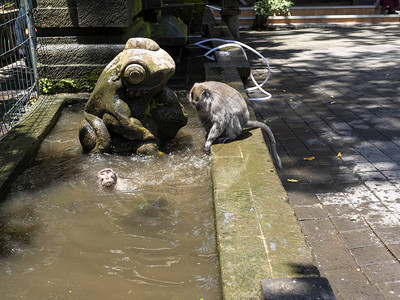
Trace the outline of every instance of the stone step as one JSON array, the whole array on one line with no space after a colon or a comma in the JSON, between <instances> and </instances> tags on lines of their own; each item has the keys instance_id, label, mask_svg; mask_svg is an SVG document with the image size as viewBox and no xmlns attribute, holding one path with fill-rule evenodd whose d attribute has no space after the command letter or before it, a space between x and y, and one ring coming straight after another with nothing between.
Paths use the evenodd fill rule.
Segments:
<instances>
[{"instance_id":1,"label":"stone step","mask_svg":"<svg viewBox=\"0 0 400 300\"><path fill-rule=\"evenodd\" d=\"M290 15L282 15L272 16L268 18L268 23L271 27L288 26L305 26L344 25L389 24L397 24L400 20L400 15L384 15L381 8L376 9L374 5L358 6L299 6L290 8ZM254 21L254 12L252 7L242 7L240 9L241 13L239 17L239 23L242 28L247 28L252 26ZM219 11L212 10L217 21L221 20Z\"/></svg>"},{"instance_id":2,"label":"stone step","mask_svg":"<svg viewBox=\"0 0 400 300\"><path fill-rule=\"evenodd\" d=\"M105 65L103 64L80 64L72 65L74 64L64 65L54 65L42 64L38 66L38 74L40 78L60 79L73 78L86 78L90 76L95 72L104 69Z\"/></svg>"},{"instance_id":3,"label":"stone step","mask_svg":"<svg viewBox=\"0 0 400 300\"><path fill-rule=\"evenodd\" d=\"M332 24L339 24L337 23L346 24L367 24L390 23L399 23L399 15L377 15L373 14L371 15L324 15L302 16L282 16L270 17L267 23L272 25L277 24L309 24L313 23Z\"/></svg>"},{"instance_id":4,"label":"stone step","mask_svg":"<svg viewBox=\"0 0 400 300\"><path fill-rule=\"evenodd\" d=\"M99 64L106 65L117 55L124 49L125 44L45 44L45 47L38 47L37 54L38 59L42 64L57 65L86 64Z\"/></svg>"},{"instance_id":5,"label":"stone step","mask_svg":"<svg viewBox=\"0 0 400 300\"><path fill-rule=\"evenodd\" d=\"M305 6L296 6L290 8L290 14L293 16L297 16L304 15L302 16L319 15L356 15L360 14L364 15L369 14L382 14L382 8L376 8L372 5L368 6L362 5L364 6L359 6L353 5L355 6L315 6L311 7Z\"/></svg>"},{"instance_id":6,"label":"stone step","mask_svg":"<svg viewBox=\"0 0 400 300\"><path fill-rule=\"evenodd\" d=\"M372 14L383 14L382 8L376 8L372 5L370 6L296 6L290 8L290 16L300 16L323 15L356 15L363 14L361 15ZM240 7L241 17L245 17L254 16L253 7ZM214 12L214 15L218 16L219 12ZM276 15L288 15L283 13L282 13Z\"/></svg>"}]
</instances>

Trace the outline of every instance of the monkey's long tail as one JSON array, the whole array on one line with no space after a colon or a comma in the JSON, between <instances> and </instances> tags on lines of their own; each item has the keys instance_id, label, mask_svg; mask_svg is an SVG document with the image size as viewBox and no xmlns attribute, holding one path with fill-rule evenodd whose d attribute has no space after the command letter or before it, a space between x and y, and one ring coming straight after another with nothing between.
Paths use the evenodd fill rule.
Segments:
<instances>
[{"instance_id":1,"label":"monkey's long tail","mask_svg":"<svg viewBox=\"0 0 400 300\"><path fill-rule=\"evenodd\" d=\"M275 161L281 170L282 169L282 165L281 160L277 152L276 145L276 141L271 129L270 128L267 124L264 123L259 121L255 121L249 120L246 125L246 127L257 127L262 129L266 131L268 135L271 142L272 153Z\"/></svg>"}]
</instances>

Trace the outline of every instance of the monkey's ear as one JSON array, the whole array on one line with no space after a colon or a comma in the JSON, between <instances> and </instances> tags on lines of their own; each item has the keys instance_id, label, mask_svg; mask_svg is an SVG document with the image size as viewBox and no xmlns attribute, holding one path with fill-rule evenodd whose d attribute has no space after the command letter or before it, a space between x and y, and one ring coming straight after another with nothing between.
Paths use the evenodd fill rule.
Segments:
<instances>
[{"instance_id":1,"label":"monkey's ear","mask_svg":"<svg viewBox=\"0 0 400 300\"><path fill-rule=\"evenodd\" d=\"M205 100L210 100L211 94L211 93L208 89L204 89L202 92L202 99Z\"/></svg>"}]
</instances>

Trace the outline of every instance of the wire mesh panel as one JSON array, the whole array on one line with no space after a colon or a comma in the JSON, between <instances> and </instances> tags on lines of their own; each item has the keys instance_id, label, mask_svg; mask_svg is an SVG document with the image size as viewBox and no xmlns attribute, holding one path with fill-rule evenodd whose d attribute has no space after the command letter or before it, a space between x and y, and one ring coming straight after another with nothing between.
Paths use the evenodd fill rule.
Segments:
<instances>
[{"instance_id":1,"label":"wire mesh panel","mask_svg":"<svg viewBox=\"0 0 400 300\"><path fill-rule=\"evenodd\" d=\"M0 139L15 125L38 97L38 90L35 51L36 43L36 32L33 24L32 9L32 0L0 0L0 127Z\"/></svg>"}]
</instances>

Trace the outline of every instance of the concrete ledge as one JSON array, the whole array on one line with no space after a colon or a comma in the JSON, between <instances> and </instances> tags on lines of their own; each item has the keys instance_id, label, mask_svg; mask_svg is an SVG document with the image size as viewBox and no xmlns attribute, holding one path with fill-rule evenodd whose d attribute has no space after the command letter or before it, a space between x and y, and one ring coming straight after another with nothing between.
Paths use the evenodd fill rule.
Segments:
<instances>
[{"instance_id":1,"label":"concrete ledge","mask_svg":"<svg viewBox=\"0 0 400 300\"><path fill-rule=\"evenodd\" d=\"M213 182L217 247L219 253L223 299L257 299L264 298L260 282L265 279L296 277L319 276L318 270L313 263L313 257L298 223L293 210L287 200L287 195L277 174L270 154L262 133L261 129L245 130L240 138L230 143L212 145L212 178ZM247 99L241 78L233 61L226 52L225 55L215 54L216 62L205 63L205 79L225 82L238 90ZM220 26L218 30L209 29L211 39L214 32L223 33L225 38L232 39L229 35L229 30ZM255 119L253 110L249 107L251 118Z\"/></svg>"},{"instance_id":2,"label":"concrete ledge","mask_svg":"<svg viewBox=\"0 0 400 300\"><path fill-rule=\"evenodd\" d=\"M261 293L260 282L266 278L277 278L315 276L319 273L314 265L311 253L301 232L292 208L288 202L286 193L277 175L260 128L244 132L243 138L228 144L212 145L212 177L213 181L217 239L220 262L222 287L224 299L257 299Z\"/></svg>"},{"instance_id":3,"label":"concrete ledge","mask_svg":"<svg viewBox=\"0 0 400 300\"><path fill-rule=\"evenodd\" d=\"M54 125L61 113L64 97L55 96L49 97L39 97L39 99L30 110L13 129L4 136L0 141L0 198L3 199L11 183L24 169L26 164L36 153L40 144Z\"/></svg>"}]
</instances>

